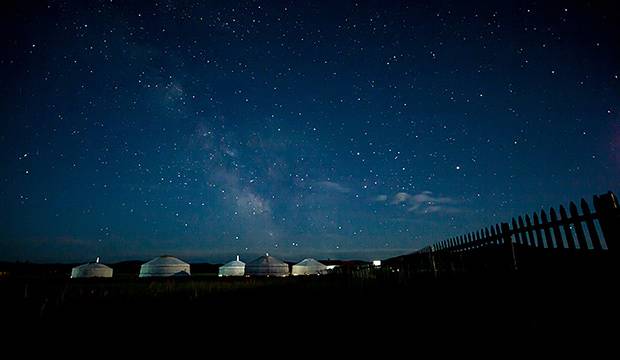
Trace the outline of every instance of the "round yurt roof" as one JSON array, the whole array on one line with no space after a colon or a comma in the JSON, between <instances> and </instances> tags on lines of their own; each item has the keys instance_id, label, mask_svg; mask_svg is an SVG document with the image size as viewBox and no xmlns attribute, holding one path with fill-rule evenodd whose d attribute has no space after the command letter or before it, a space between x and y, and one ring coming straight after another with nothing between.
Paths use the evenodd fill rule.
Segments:
<instances>
[{"instance_id":1,"label":"round yurt roof","mask_svg":"<svg viewBox=\"0 0 620 360\"><path fill-rule=\"evenodd\" d=\"M304 275L319 274L325 271L327 268L325 265L312 258L308 258L301 261L297 264L293 265L292 272L293 275Z\"/></svg>"},{"instance_id":2,"label":"round yurt roof","mask_svg":"<svg viewBox=\"0 0 620 360\"><path fill-rule=\"evenodd\" d=\"M270 255L266 254L246 264L245 270L247 275L280 276L284 276L289 274L289 268L288 264Z\"/></svg>"},{"instance_id":3,"label":"round yurt roof","mask_svg":"<svg viewBox=\"0 0 620 360\"><path fill-rule=\"evenodd\" d=\"M245 263L239 260L239 256L237 256L236 260L233 260L221 266L222 267L245 267L246 265Z\"/></svg>"},{"instance_id":4,"label":"round yurt roof","mask_svg":"<svg viewBox=\"0 0 620 360\"><path fill-rule=\"evenodd\" d=\"M77 266L73 268L72 267L71 278L86 277L112 277L113 269L103 264L95 262L91 262Z\"/></svg>"},{"instance_id":5,"label":"round yurt roof","mask_svg":"<svg viewBox=\"0 0 620 360\"><path fill-rule=\"evenodd\" d=\"M83 270L88 269L106 269L104 270L110 269L111 271L111 268L103 264L99 263L91 262L92 263L88 263L77 266L72 269L79 269Z\"/></svg>"},{"instance_id":6,"label":"round yurt roof","mask_svg":"<svg viewBox=\"0 0 620 360\"><path fill-rule=\"evenodd\" d=\"M281 260L267 254L265 255L260 257L254 260L247 264L249 266L271 265L280 266L284 265L289 266L285 262Z\"/></svg>"},{"instance_id":7,"label":"round yurt roof","mask_svg":"<svg viewBox=\"0 0 620 360\"><path fill-rule=\"evenodd\" d=\"M234 260L222 265L222 267L245 267L246 265L245 263L240 261Z\"/></svg>"},{"instance_id":8,"label":"round yurt roof","mask_svg":"<svg viewBox=\"0 0 620 360\"><path fill-rule=\"evenodd\" d=\"M237 256L237 259L229 262L219 267L219 276L245 276L245 270L246 264L239 260L239 256Z\"/></svg>"},{"instance_id":9,"label":"round yurt roof","mask_svg":"<svg viewBox=\"0 0 620 360\"><path fill-rule=\"evenodd\" d=\"M175 257L167 255L157 257L143 264L140 270L140 277L159 276L169 276L190 275L190 265L187 263Z\"/></svg>"},{"instance_id":10,"label":"round yurt roof","mask_svg":"<svg viewBox=\"0 0 620 360\"><path fill-rule=\"evenodd\" d=\"M325 265L316 260L312 258L307 258L294 265L297 266L302 266L321 267L325 267Z\"/></svg>"},{"instance_id":11,"label":"round yurt roof","mask_svg":"<svg viewBox=\"0 0 620 360\"><path fill-rule=\"evenodd\" d=\"M142 265L160 266L181 265L188 265L187 263L175 257L168 255L164 255L155 258L149 261Z\"/></svg>"}]
</instances>

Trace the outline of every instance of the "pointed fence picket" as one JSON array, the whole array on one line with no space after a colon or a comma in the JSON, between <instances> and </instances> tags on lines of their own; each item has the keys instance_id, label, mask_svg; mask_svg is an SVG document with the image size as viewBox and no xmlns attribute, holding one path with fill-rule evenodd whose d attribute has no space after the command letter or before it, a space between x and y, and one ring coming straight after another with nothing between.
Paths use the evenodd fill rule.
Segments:
<instances>
[{"instance_id":1,"label":"pointed fence picket","mask_svg":"<svg viewBox=\"0 0 620 360\"><path fill-rule=\"evenodd\" d=\"M423 252L430 261L417 263L432 264L432 272L453 271L467 271L471 268L480 269L489 269L503 266L511 271L531 267L533 263L538 262L536 266L540 267L544 264L549 267L569 264L572 260L584 255L591 259L590 263L596 263L599 255L609 260L608 252L616 250L620 234L620 208L616 195L611 192L604 194L593 197L594 212L590 210L590 206L584 198L579 200L579 209L575 202L569 202L568 210L561 204L558 212L553 208L514 217L508 222L497 224L438 242L418 252L402 256L411 259ZM385 261L390 264L391 258Z\"/></svg>"}]
</instances>

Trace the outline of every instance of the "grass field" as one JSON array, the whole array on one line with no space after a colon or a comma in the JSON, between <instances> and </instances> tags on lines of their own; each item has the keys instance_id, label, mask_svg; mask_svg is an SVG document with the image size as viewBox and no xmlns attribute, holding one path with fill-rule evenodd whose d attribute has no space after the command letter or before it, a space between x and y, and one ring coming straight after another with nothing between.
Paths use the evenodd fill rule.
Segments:
<instances>
[{"instance_id":1,"label":"grass field","mask_svg":"<svg viewBox=\"0 0 620 360\"><path fill-rule=\"evenodd\" d=\"M494 276L465 276L437 278L424 276L404 279L387 270L372 269L368 271L351 271L321 276L276 278L218 278L215 273L197 273L190 278L140 279L129 273L110 279L70 279L61 276L21 277L6 277L0 280L1 312L4 322L32 328L82 328L96 324L98 328L113 328L131 333L137 328L144 329L166 327L184 329L188 326L201 326L205 334L235 332L241 327L259 326L264 337L274 331L284 336L299 331L307 335L327 332L405 336L420 334L425 336L450 335L497 337L536 334L545 337L589 329L591 335L612 324L617 298L607 278L546 277Z\"/></svg>"}]
</instances>

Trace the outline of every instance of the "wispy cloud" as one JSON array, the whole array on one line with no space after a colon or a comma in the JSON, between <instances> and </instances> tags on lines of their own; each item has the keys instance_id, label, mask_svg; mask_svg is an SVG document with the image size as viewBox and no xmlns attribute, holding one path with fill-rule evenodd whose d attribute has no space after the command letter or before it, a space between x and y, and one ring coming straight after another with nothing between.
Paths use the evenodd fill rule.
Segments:
<instances>
[{"instance_id":1,"label":"wispy cloud","mask_svg":"<svg viewBox=\"0 0 620 360\"><path fill-rule=\"evenodd\" d=\"M458 206L459 201L454 198L446 196L435 196L431 191L425 191L415 194L411 194L404 192L399 192L393 195L390 201L390 204L395 205L407 206L407 211L418 214L431 214L435 213L450 214L462 211ZM384 202L388 200L388 195L380 195L375 198L375 201Z\"/></svg>"},{"instance_id":2,"label":"wispy cloud","mask_svg":"<svg viewBox=\"0 0 620 360\"><path fill-rule=\"evenodd\" d=\"M383 202L387 201L388 196L384 194L380 194L382 195L376 195L378 196L374 197L373 201L379 202Z\"/></svg>"},{"instance_id":3,"label":"wispy cloud","mask_svg":"<svg viewBox=\"0 0 620 360\"><path fill-rule=\"evenodd\" d=\"M393 204L400 204L408 201L408 200L413 196L409 194L404 192L400 192L395 194L391 202Z\"/></svg>"},{"instance_id":4,"label":"wispy cloud","mask_svg":"<svg viewBox=\"0 0 620 360\"><path fill-rule=\"evenodd\" d=\"M343 193L347 193L351 191L348 187L342 185L336 182L328 181L320 181L314 183L315 187L322 190L338 192Z\"/></svg>"},{"instance_id":5,"label":"wispy cloud","mask_svg":"<svg viewBox=\"0 0 620 360\"><path fill-rule=\"evenodd\" d=\"M462 212L462 209L458 208L454 206L445 206L433 205L431 206L421 207L413 208L413 207L408 209L409 212L413 212L417 214L431 214L436 213L449 214L453 214Z\"/></svg>"}]
</instances>

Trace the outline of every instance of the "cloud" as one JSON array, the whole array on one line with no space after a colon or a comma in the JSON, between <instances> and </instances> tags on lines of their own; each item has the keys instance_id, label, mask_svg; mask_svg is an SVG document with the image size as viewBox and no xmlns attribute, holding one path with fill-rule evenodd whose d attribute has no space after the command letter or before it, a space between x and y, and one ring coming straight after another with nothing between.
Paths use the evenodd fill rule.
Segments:
<instances>
[{"instance_id":1,"label":"cloud","mask_svg":"<svg viewBox=\"0 0 620 360\"><path fill-rule=\"evenodd\" d=\"M393 204L400 204L408 201L408 200L413 196L409 194L404 192L400 192L395 194L392 201L390 202Z\"/></svg>"},{"instance_id":2,"label":"cloud","mask_svg":"<svg viewBox=\"0 0 620 360\"><path fill-rule=\"evenodd\" d=\"M417 214L431 214L436 213L451 214L460 213L462 210L458 208L450 206L426 206L428 207L409 208L408 210L409 212L413 212Z\"/></svg>"},{"instance_id":3,"label":"cloud","mask_svg":"<svg viewBox=\"0 0 620 360\"><path fill-rule=\"evenodd\" d=\"M346 193L350 192L350 189L338 183L330 181L319 181L314 184L317 188L328 191L333 191L342 193Z\"/></svg>"},{"instance_id":4,"label":"cloud","mask_svg":"<svg viewBox=\"0 0 620 360\"><path fill-rule=\"evenodd\" d=\"M433 204L448 204L456 202L453 198L447 197L434 197L432 192L428 191L424 191L424 192L414 195L410 197L413 203L418 204L428 203L432 205Z\"/></svg>"},{"instance_id":5,"label":"cloud","mask_svg":"<svg viewBox=\"0 0 620 360\"><path fill-rule=\"evenodd\" d=\"M383 194L376 196L373 200L377 202L383 202L387 201L388 196L384 194Z\"/></svg>"},{"instance_id":6,"label":"cloud","mask_svg":"<svg viewBox=\"0 0 620 360\"><path fill-rule=\"evenodd\" d=\"M457 207L458 202L455 198L444 196L434 196L432 192L428 191L424 191L416 194L411 194L404 192L399 192L394 195L390 203L394 205L407 205L407 211L417 214L431 214L436 213L449 214L461 212L462 210ZM387 200L387 196L383 195L376 196L376 201L383 201Z\"/></svg>"}]
</instances>

